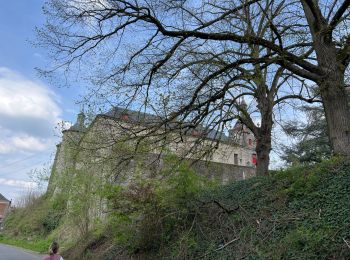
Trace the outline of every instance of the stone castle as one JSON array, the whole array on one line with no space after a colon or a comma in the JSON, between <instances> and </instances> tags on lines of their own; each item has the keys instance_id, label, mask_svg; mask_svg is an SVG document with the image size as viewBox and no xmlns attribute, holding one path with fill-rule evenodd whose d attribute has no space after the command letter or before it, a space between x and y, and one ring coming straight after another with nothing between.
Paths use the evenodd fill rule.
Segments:
<instances>
[{"instance_id":1,"label":"stone castle","mask_svg":"<svg viewBox=\"0 0 350 260\"><path fill-rule=\"evenodd\" d=\"M86 127L84 113L79 113L76 123L67 130L63 131L62 141L57 146L57 150L49 183L48 191L56 193L59 189L60 176L79 170L84 171L87 177L120 176L122 172L132 174L133 164L132 151L121 144L140 133L150 125L161 119L157 116L116 107L107 113L97 115L90 124ZM184 133L179 138L180 132L172 133L167 143L153 147L142 155L148 162L161 158L160 154L161 146L179 157L192 162L192 169L210 178L214 178L223 183L233 180L245 179L255 175L256 154L255 149L255 137L243 124L237 123L229 132L229 136L217 131L207 131L203 128L197 127ZM204 140L204 144L215 144L215 149L211 147L210 155L200 156L192 151L199 139ZM124 169L118 167L124 159ZM129 142L129 147L136 146ZM130 162L126 163L128 157Z\"/></svg>"}]
</instances>

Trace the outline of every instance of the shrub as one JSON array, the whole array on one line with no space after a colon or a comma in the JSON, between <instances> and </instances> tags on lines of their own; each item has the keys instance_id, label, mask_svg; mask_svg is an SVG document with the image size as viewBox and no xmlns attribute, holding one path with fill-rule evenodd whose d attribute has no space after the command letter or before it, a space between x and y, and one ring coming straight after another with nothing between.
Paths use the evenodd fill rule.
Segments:
<instances>
[{"instance_id":1,"label":"shrub","mask_svg":"<svg viewBox=\"0 0 350 260\"><path fill-rule=\"evenodd\" d=\"M36 236L44 236L48 234L56 228L57 228L64 213L64 205L62 201L52 200L47 199L45 195L40 195L34 196L33 193L25 196L21 201L26 203L21 203L20 206L14 207L10 212L6 219L4 224L6 233L21 237Z\"/></svg>"},{"instance_id":2,"label":"shrub","mask_svg":"<svg viewBox=\"0 0 350 260\"><path fill-rule=\"evenodd\" d=\"M195 201L199 196L203 189L213 185L206 179L198 175L185 163L177 164L177 161L170 157L165 159L166 165L161 172L156 178L150 178L146 179L140 176L135 177L127 186L110 186L107 188L106 195L111 205L114 210L110 216L109 224L114 231L117 242L128 247L130 252L157 252L168 245L169 241L172 241L178 237L182 236L184 231L190 229L196 215ZM184 237L180 240L186 243L189 241L189 237Z\"/></svg>"}]
</instances>

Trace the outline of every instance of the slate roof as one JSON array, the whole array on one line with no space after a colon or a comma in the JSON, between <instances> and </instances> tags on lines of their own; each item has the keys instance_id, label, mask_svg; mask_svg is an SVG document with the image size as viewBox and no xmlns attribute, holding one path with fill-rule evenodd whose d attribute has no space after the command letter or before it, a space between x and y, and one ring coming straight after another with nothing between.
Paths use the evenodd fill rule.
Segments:
<instances>
[{"instance_id":1,"label":"slate roof","mask_svg":"<svg viewBox=\"0 0 350 260\"><path fill-rule=\"evenodd\" d=\"M3 201L10 202L10 200L6 199L0 192L0 201Z\"/></svg>"},{"instance_id":2,"label":"slate roof","mask_svg":"<svg viewBox=\"0 0 350 260\"><path fill-rule=\"evenodd\" d=\"M119 119L126 115L128 116L128 121L134 123L148 124L161 122L162 118L159 116L154 115L147 113L140 112L128 109L117 107L115 107L106 113L104 115Z\"/></svg>"},{"instance_id":3,"label":"slate roof","mask_svg":"<svg viewBox=\"0 0 350 260\"><path fill-rule=\"evenodd\" d=\"M112 108L108 113L102 114L117 119L123 120L123 116L127 116L127 121L133 123L138 124L149 125L162 122L163 118L159 116L147 113L145 113L128 109L117 107ZM228 141L232 139L225 135L225 133L212 129L213 130L209 130L205 137L213 140ZM199 126L196 128L192 130L194 131L198 130L197 131L201 132L206 130L204 126ZM173 128L176 128L180 125L177 123L173 123ZM170 124L167 126L171 127L172 125Z\"/></svg>"}]
</instances>

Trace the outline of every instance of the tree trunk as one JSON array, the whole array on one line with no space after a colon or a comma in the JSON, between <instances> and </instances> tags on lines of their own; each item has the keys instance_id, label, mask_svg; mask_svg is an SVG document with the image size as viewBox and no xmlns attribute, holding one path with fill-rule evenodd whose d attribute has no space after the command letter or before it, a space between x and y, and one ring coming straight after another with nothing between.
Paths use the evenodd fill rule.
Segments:
<instances>
[{"instance_id":1,"label":"tree trunk","mask_svg":"<svg viewBox=\"0 0 350 260\"><path fill-rule=\"evenodd\" d=\"M318 81L319 89L321 94L327 122L328 134L332 151L336 155L350 156L350 126L349 107L344 77L346 67L337 60L337 50L333 42L329 41L326 36L322 37L322 33L316 37L317 40L315 44L315 48L319 64L325 73L321 80Z\"/></svg>"},{"instance_id":2,"label":"tree trunk","mask_svg":"<svg viewBox=\"0 0 350 260\"><path fill-rule=\"evenodd\" d=\"M271 141L271 131L268 133L264 131L266 133L264 134L259 134L258 138L257 139L256 151L257 155L256 174L258 176L264 176L268 174L268 169L270 161Z\"/></svg>"},{"instance_id":3,"label":"tree trunk","mask_svg":"<svg viewBox=\"0 0 350 260\"><path fill-rule=\"evenodd\" d=\"M268 175L268 169L270 161L270 153L272 145L271 143L272 127L273 123L272 114L272 105L268 103L267 98L264 105L261 110L262 114L261 126L262 127L258 128L256 139L257 139L256 150L257 155L256 174L258 176L263 176Z\"/></svg>"},{"instance_id":4,"label":"tree trunk","mask_svg":"<svg viewBox=\"0 0 350 260\"><path fill-rule=\"evenodd\" d=\"M321 80L318 80L317 84L319 85L327 122L328 133L332 150L335 155L341 155L350 156L350 127L349 106L347 100L347 94L345 88L344 77L346 66L339 60L338 51L328 24L326 19L322 15L321 11L318 6L318 1L312 0L315 7L312 11L307 1L302 1L305 13L313 39L313 46L315 50L319 67L321 68L324 73Z\"/></svg>"},{"instance_id":5,"label":"tree trunk","mask_svg":"<svg viewBox=\"0 0 350 260\"><path fill-rule=\"evenodd\" d=\"M344 79L344 75L341 71L337 71L333 73L334 74L323 81L319 83L321 93L327 122L328 129L328 133L332 150L335 155L350 156L350 114L348 100L345 88Z\"/></svg>"}]
</instances>

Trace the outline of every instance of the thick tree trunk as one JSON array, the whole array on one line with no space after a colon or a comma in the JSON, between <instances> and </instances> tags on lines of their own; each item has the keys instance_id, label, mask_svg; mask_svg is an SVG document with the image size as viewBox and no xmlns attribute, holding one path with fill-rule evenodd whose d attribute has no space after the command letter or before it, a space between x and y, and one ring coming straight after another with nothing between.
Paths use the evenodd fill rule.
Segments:
<instances>
[{"instance_id":1,"label":"thick tree trunk","mask_svg":"<svg viewBox=\"0 0 350 260\"><path fill-rule=\"evenodd\" d=\"M258 137L256 149L257 155L256 174L258 176L264 176L268 174L268 170L270 161L271 141L271 135L269 136L262 136Z\"/></svg>"},{"instance_id":2,"label":"thick tree trunk","mask_svg":"<svg viewBox=\"0 0 350 260\"><path fill-rule=\"evenodd\" d=\"M328 129L328 133L332 150L335 155L339 155L350 156L350 113L347 95L345 90L344 77L343 73L340 71L335 71L333 74L323 81L319 83L321 93L327 122Z\"/></svg>"},{"instance_id":3,"label":"thick tree trunk","mask_svg":"<svg viewBox=\"0 0 350 260\"><path fill-rule=\"evenodd\" d=\"M328 38L321 35L315 38L317 39L315 47L319 64L325 73L321 80L318 81L319 89L321 94L326 117L327 123L328 133L332 150L335 155L339 155L350 156L350 124L349 107L344 77L345 71L344 65L337 60L337 51L334 43L326 39Z\"/></svg>"},{"instance_id":4,"label":"thick tree trunk","mask_svg":"<svg viewBox=\"0 0 350 260\"><path fill-rule=\"evenodd\" d=\"M266 105L264 108L264 112L262 116L261 126L258 130L257 137L256 135L257 140L256 149L257 156L256 173L257 176L261 176L268 175L268 171L270 160L270 153L272 145L271 142L272 127L273 123L272 116L272 106L270 106Z\"/></svg>"},{"instance_id":5,"label":"thick tree trunk","mask_svg":"<svg viewBox=\"0 0 350 260\"><path fill-rule=\"evenodd\" d=\"M345 89L344 76L346 67L339 59L338 51L333 39L327 20L323 17L317 1L313 0L314 7L311 9L309 2L304 0L302 2L306 16L313 39L313 46L315 50L319 67L321 68L323 72L322 79L317 82L319 86L327 121L328 133L333 154L340 155L350 156L350 127L349 106L347 100L347 94Z\"/></svg>"}]
</instances>

